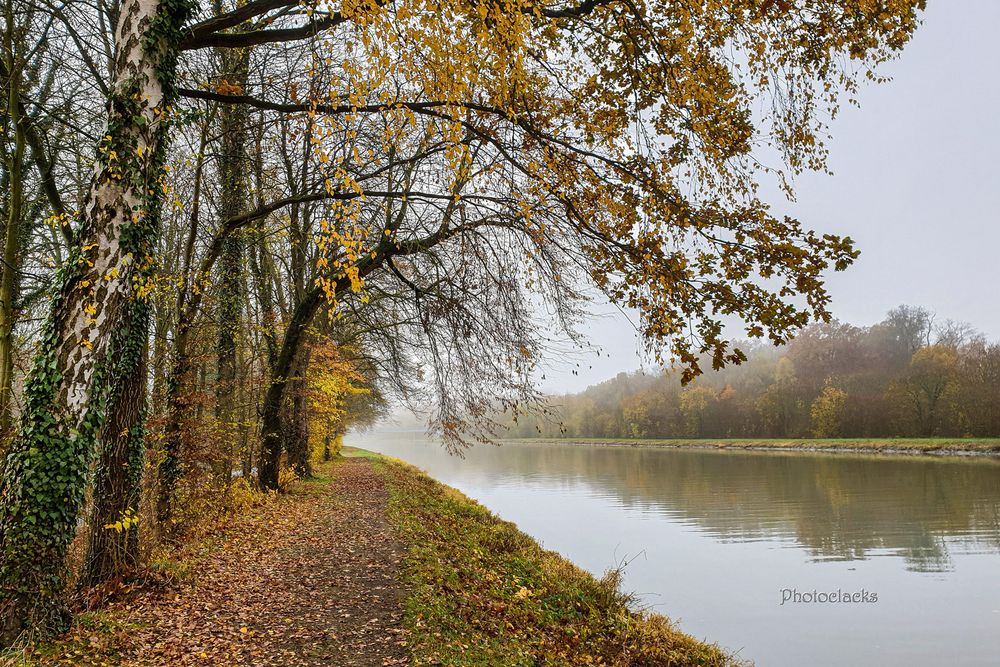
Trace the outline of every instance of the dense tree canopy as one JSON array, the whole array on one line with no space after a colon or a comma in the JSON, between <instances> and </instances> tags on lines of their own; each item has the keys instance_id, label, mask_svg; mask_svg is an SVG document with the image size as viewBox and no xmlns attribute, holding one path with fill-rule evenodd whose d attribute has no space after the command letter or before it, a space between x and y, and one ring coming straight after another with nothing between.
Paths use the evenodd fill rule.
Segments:
<instances>
[{"instance_id":1,"label":"dense tree canopy","mask_svg":"<svg viewBox=\"0 0 1000 667\"><path fill-rule=\"evenodd\" d=\"M756 192L762 178L777 178L790 191L790 176L825 166L825 123L911 37L924 0L714 0L710 2L379 0L309 3L289 0L57 3L5 0L3 155L5 258L0 292L0 426L19 413L0 482L0 636L8 642L24 630L65 628L66 553L84 508L91 518L85 583L104 579L137 560L138 523L121 519L146 511L162 534L181 530L192 515L254 474L264 488L279 488L283 464L308 475L311 425L334 435L375 415L384 396L434 404L432 426L451 447L493 437L497 408L518 411L541 403L534 382L542 352L557 341L579 341L577 327L595 293L641 313L643 334L656 358L677 358L690 381L706 362L716 368L746 359L723 335L722 317L745 320L748 336L782 343L803 325L830 317L824 272L847 267L857 255L852 242L773 214ZM914 366L909 386L937 420L938 393L924 379L941 364L931 359ZM332 390L351 411L318 407L316 397ZM712 398L703 391L685 399L694 411ZM53 284L47 306L38 286ZM124 526L107 541L104 526Z\"/></svg>"},{"instance_id":2,"label":"dense tree canopy","mask_svg":"<svg viewBox=\"0 0 1000 667\"><path fill-rule=\"evenodd\" d=\"M703 376L684 388L674 372L621 374L580 393L550 398L550 414L544 419L521 419L512 432L519 436L631 438L874 438L895 436L1000 437L1000 345L989 342L969 326L948 321L937 326L926 309L903 306L891 311L884 321L866 328L835 322L810 325L785 347L751 346L747 363Z\"/></svg>"}]
</instances>

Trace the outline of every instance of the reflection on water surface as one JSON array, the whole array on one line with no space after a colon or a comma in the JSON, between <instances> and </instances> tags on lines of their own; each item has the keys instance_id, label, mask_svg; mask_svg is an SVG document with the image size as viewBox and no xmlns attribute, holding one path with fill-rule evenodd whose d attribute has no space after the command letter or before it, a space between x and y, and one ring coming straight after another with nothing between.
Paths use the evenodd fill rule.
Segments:
<instances>
[{"instance_id":1,"label":"reflection on water surface","mask_svg":"<svg viewBox=\"0 0 1000 667\"><path fill-rule=\"evenodd\" d=\"M480 501L550 547L596 573L627 559L626 585L650 605L678 619L684 629L722 644L763 665L925 664L998 665L1000 653L1000 459L899 457L526 444L474 448L461 460L415 433L376 433L351 437L347 442L405 459ZM801 591L874 591L879 602L859 604L781 604L783 588Z\"/></svg>"}]
</instances>

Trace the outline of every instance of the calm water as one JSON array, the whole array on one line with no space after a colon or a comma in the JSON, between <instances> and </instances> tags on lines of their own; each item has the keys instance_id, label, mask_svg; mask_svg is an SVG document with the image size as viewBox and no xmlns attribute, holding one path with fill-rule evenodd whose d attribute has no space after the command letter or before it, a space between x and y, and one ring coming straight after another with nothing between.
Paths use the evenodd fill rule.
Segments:
<instances>
[{"instance_id":1,"label":"calm water","mask_svg":"<svg viewBox=\"0 0 1000 667\"><path fill-rule=\"evenodd\" d=\"M1000 665L1000 461L995 459L879 457L821 454L668 450L558 445L477 446L463 459L448 456L439 446L414 433L375 433L347 438L349 443L405 459L476 499L549 547L596 574L626 561L625 588L638 593L643 603L674 618L686 632L717 642L760 665ZM782 602L782 589L875 593L878 602L850 604Z\"/></svg>"}]
</instances>

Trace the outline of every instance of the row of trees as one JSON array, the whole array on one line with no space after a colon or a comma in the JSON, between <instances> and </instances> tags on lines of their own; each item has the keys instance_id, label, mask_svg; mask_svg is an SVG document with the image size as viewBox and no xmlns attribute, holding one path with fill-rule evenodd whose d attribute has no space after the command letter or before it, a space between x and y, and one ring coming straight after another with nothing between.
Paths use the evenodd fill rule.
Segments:
<instances>
[{"instance_id":1,"label":"row of trees","mask_svg":"<svg viewBox=\"0 0 1000 667\"><path fill-rule=\"evenodd\" d=\"M794 220L775 218L754 193L763 168L750 149L763 144L777 149L790 173L823 166L825 122L839 98L899 51L915 28L922 0L686 3L589 0L563 2L455 0L248 1L116 0L75 3L4 0L1 205L6 226L0 305L0 412L7 434L0 490L0 643L8 644L25 631L53 632L66 628L65 588L125 575L138 563L142 541L175 537L199 502L226 498L250 477L263 489L278 489L285 467L308 475L311 449L331 445L340 431L377 413L383 396L434 404L431 425L451 447L491 437L497 407L518 411L536 404L535 361L551 341L573 339L590 289L641 312L650 348L677 357L694 377L706 355L718 366L744 359L723 337L719 313L744 318L750 335L780 342L809 321L828 317L823 271L846 268L857 254L848 239L813 233ZM73 540L87 544L81 566L66 560Z\"/></svg>"},{"instance_id":2,"label":"row of trees","mask_svg":"<svg viewBox=\"0 0 1000 667\"><path fill-rule=\"evenodd\" d=\"M748 363L706 374L682 388L675 372L622 374L577 394L551 398L554 419L524 420L513 429L517 436L639 438L787 438L886 437L899 436L1000 437L1000 344L990 342L968 325L952 322L936 324L927 309L904 306L892 310L882 322L866 328L835 322L810 325L786 346L750 346Z\"/></svg>"}]
</instances>

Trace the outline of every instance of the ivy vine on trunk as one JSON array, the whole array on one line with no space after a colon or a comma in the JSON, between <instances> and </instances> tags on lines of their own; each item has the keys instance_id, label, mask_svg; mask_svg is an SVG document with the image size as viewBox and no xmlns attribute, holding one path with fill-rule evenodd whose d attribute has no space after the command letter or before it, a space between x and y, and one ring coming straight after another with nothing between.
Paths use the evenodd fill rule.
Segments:
<instances>
[{"instance_id":1,"label":"ivy vine on trunk","mask_svg":"<svg viewBox=\"0 0 1000 667\"><path fill-rule=\"evenodd\" d=\"M148 351L144 349L127 374L111 388L106 419L100 432L98 460L95 472L93 499L89 520L89 534L83 568L78 582L80 586L93 586L134 571L139 562L139 531L138 518L145 453L145 420L147 409L146 384L148 365ZM131 323L137 340L147 341L149 309L133 308L133 315L139 317L139 322Z\"/></svg>"},{"instance_id":2,"label":"ivy vine on trunk","mask_svg":"<svg viewBox=\"0 0 1000 667\"><path fill-rule=\"evenodd\" d=\"M66 551L73 536L84 497L90 461L112 389L129 378L145 353L147 298L154 267L152 253L159 231L159 214L171 102L175 95L174 76L183 27L195 8L192 0L124 0L119 11L116 34L118 39L106 132L99 144L95 170L80 215L74 251L57 275L52 308L44 326L30 378L25 385L22 423L5 462L0 498L0 644L8 645L25 631L45 634L65 631L70 619L62 600L66 576Z\"/></svg>"}]
</instances>

